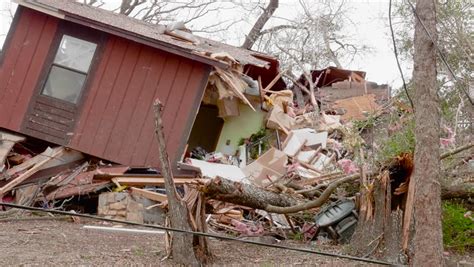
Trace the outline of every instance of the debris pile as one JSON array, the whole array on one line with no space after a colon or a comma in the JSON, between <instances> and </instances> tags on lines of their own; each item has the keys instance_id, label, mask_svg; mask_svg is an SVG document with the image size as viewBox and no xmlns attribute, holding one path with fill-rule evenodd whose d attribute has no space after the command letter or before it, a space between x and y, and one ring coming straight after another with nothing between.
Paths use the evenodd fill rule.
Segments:
<instances>
[{"instance_id":1,"label":"debris pile","mask_svg":"<svg viewBox=\"0 0 474 267\"><path fill-rule=\"evenodd\" d=\"M329 185L347 176L359 172L361 165L354 162L354 134L350 132L351 125L347 121L366 118L371 114L378 114L381 106L375 102L374 94L369 94L351 81L348 85L340 81L332 84L334 90L349 91L346 98L340 98L329 106L334 96L327 98L319 94L306 97L306 105L299 107L294 101L293 90L271 90L280 81L285 72L280 73L267 82L264 89L261 80L246 75L250 72L226 53L216 53L209 56L228 63L231 67L225 70L215 67L210 76L203 102L209 101L218 106L220 117L239 116L238 104L239 100L255 111L255 101L262 101L260 107L269 112L264 124L269 131L274 130L277 140L266 140L270 145L260 148L253 161L237 162L219 152L207 153L202 147L192 150L191 156L178 164L180 171L187 174L182 177L175 175L175 182L190 207L194 207L201 193L207 198L206 220L211 229L243 236L272 236L278 239L300 236L307 240L348 240L346 233L342 239L341 228L353 228L357 219L355 195L337 191L334 195ZM45 143L30 142L26 139L11 133L2 133L2 146L5 164L1 174L0 194L3 200L21 204L55 208L74 209L79 212L93 212L107 217L142 222L163 223L163 215L150 219L156 213L162 215L167 206L167 200L163 177L154 169L114 165L64 147L49 147ZM319 199L321 203L311 208L304 209L304 213L275 212L271 207L282 208L296 206ZM356 83L365 82L362 78L351 71L349 78L356 77ZM345 211L340 214L330 212L341 208ZM331 86L330 82L323 86Z\"/></svg>"},{"instance_id":2,"label":"debris pile","mask_svg":"<svg viewBox=\"0 0 474 267\"><path fill-rule=\"evenodd\" d=\"M21 205L36 206L58 209L72 209L78 212L98 213L109 218L125 219L136 222L164 222L163 213L155 215L145 208L166 201L166 194L163 188L164 180L157 170L149 168L131 168L127 166L115 165L64 147L49 147L53 145L37 140L31 140L9 132L1 132L1 140L2 162L3 170L0 174L0 195L3 202L10 202ZM189 178L177 178L175 182L180 185L190 180Z\"/></svg>"},{"instance_id":3,"label":"debris pile","mask_svg":"<svg viewBox=\"0 0 474 267\"><path fill-rule=\"evenodd\" d=\"M316 240L348 242L357 222L357 198L359 173L362 167L360 160L356 161L357 146L364 142L361 136L353 130L352 120L365 120L372 116L379 116L382 112L383 104L386 98L380 97L382 91L388 92L388 88L376 89L377 100L374 92L368 93L366 82L361 78L353 82L326 83L325 86L333 86L335 90L352 91L334 101L334 96L327 98L319 94L312 100L309 94L304 106L299 107L294 101L294 94L292 90L271 91L271 87L260 88L263 103L262 107L269 112L264 123L267 129L276 131L277 140L271 140L271 144L266 151L261 151L255 160L239 167L222 161L215 162L214 154L209 153L199 159L189 158L178 164L182 170L195 170L201 179L189 183L189 187L199 191L207 197L210 205L207 221L211 229L242 236L272 236L278 239L295 238L299 236L306 240ZM303 213L288 211L284 208L301 206L318 200L319 204L300 209ZM335 184L350 182L336 189ZM353 77L356 73L350 72L348 78ZM358 92L351 89L356 87Z\"/></svg>"},{"instance_id":4,"label":"debris pile","mask_svg":"<svg viewBox=\"0 0 474 267\"><path fill-rule=\"evenodd\" d=\"M238 100L255 110L256 105L247 99L255 96L262 100L260 108L267 110L263 131L244 140L238 154L215 152L210 153L199 147L194 148L177 166L174 180L181 198L185 201L195 223L205 222L207 231L224 233L273 243L283 239L313 241L317 244L346 243L350 241L360 218L367 220L374 216L373 196L377 194L375 183L381 183L391 196L392 210L404 208L413 165L412 155L396 146L386 159L377 159L381 163L367 162L374 157L372 150L375 146L373 121L389 114L398 116L395 124L400 123L411 111L395 103L387 102L389 89L364 81L365 74L331 68L313 73L317 90L314 95L308 90L304 105L298 105L294 99L294 90L273 91L271 87L284 73L278 74L264 89L261 83L244 74L244 68L226 54L212 55L234 66L226 70L215 68L211 75L203 102L210 101L218 106L220 116L238 116ZM96 213L104 217L137 222L164 224L168 203L163 177L157 169L115 165L64 147L54 147L40 140L32 140L10 132L1 132L0 155L0 194L3 202L13 202L18 204ZM396 134L401 126L390 124L383 128L382 135ZM257 153L249 153L253 143L259 144ZM346 75L344 80L336 75Z\"/></svg>"}]
</instances>

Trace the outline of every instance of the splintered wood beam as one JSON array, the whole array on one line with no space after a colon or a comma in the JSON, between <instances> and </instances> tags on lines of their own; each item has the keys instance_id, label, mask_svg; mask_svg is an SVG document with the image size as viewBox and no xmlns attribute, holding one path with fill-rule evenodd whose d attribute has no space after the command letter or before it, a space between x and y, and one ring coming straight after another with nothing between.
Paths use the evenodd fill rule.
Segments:
<instances>
[{"instance_id":1,"label":"splintered wood beam","mask_svg":"<svg viewBox=\"0 0 474 267\"><path fill-rule=\"evenodd\" d=\"M117 178L112 178L112 181L116 184L132 186L159 186L164 185L166 179L162 178L148 178L142 177L144 178L136 177L115 177ZM173 179L174 183L181 185L190 182L191 182L195 179L181 178L177 178Z\"/></svg>"},{"instance_id":2,"label":"splintered wood beam","mask_svg":"<svg viewBox=\"0 0 474 267\"><path fill-rule=\"evenodd\" d=\"M4 162L8 155L11 150L15 144L15 143L23 141L25 138L22 136L17 135L9 133L2 131L0 131L0 168L3 166Z\"/></svg>"},{"instance_id":3,"label":"splintered wood beam","mask_svg":"<svg viewBox=\"0 0 474 267\"><path fill-rule=\"evenodd\" d=\"M167 196L164 194L154 192L147 190L134 187L132 187L130 188L132 195L134 195L144 197L151 200L158 202L162 202L167 201Z\"/></svg>"},{"instance_id":4,"label":"splintered wood beam","mask_svg":"<svg viewBox=\"0 0 474 267\"><path fill-rule=\"evenodd\" d=\"M266 92L277 93L277 94L281 92L272 92L271 89L278 81L288 70L284 70L284 71L278 73L278 75L274 77L274 79L262 90Z\"/></svg>"},{"instance_id":5,"label":"splintered wood beam","mask_svg":"<svg viewBox=\"0 0 474 267\"><path fill-rule=\"evenodd\" d=\"M0 196L3 195L28 178L41 169L42 166L58 157L65 152L65 151L64 147L60 147L58 148L52 149L51 148L49 152L44 154L45 158L46 159L43 159L37 163L32 167L16 178L12 180L7 184L0 188Z\"/></svg>"}]
</instances>

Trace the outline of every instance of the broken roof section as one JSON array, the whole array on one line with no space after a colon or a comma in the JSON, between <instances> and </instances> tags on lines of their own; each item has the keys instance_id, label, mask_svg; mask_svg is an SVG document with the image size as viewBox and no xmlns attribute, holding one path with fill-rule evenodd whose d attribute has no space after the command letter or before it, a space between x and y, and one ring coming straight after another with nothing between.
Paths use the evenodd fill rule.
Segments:
<instances>
[{"instance_id":1,"label":"broken roof section","mask_svg":"<svg viewBox=\"0 0 474 267\"><path fill-rule=\"evenodd\" d=\"M164 25L159 25L151 24L120 14L76 2L72 0L13 0L18 4L62 19L94 28L172 53L211 65L223 68L227 68L228 64L210 56L211 54L218 53L225 51L242 65L250 64L259 67L269 67L269 61L262 59L268 57L256 52L225 44L205 38L189 34L192 38L180 37L180 31L171 30Z\"/></svg>"},{"instance_id":2,"label":"broken roof section","mask_svg":"<svg viewBox=\"0 0 474 267\"><path fill-rule=\"evenodd\" d=\"M356 71L352 70L342 69L335 67L330 66L324 69L318 70L311 70L311 74L313 82L317 82L314 86L319 88L323 87L330 86L334 83L347 80L361 82L365 80L366 72L362 71ZM308 83L303 75L301 75L298 81L303 85L308 86Z\"/></svg>"}]
</instances>

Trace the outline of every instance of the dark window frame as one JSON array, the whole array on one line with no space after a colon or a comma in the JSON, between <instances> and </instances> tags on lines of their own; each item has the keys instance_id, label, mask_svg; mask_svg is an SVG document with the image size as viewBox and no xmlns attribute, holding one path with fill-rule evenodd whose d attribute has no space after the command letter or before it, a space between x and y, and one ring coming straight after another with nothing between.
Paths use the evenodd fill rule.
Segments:
<instances>
[{"instance_id":1,"label":"dark window frame","mask_svg":"<svg viewBox=\"0 0 474 267\"><path fill-rule=\"evenodd\" d=\"M71 105L76 107L80 106L82 102L90 83L91 78L97 68L97 64L103 49L106 37L104 33L69 22L65 21L61 21L58 26L58 28L53 41L45 64L43 67L43 74L38 86L37 94L41 97L49 98L53 101L57 101L66 105ZM87 73L59 64L54 62L62 40L65 35L96 44L96 48L89 67ZM85 75L85 79L75 103L55 97L42 94L54 65L55 66L66 70Z\"/></svg>"},{"instance_id":2,"label":"dark window frame","mask_svg":"<svg viewBox=\"0 0 474 267\"><path fill-rule=\"evenodd\" d=\"M64 101L73 104L77 104L80 100L86 87L87 80L90 73L93 68L94 58L96 57L99 47L99 43L94 42L73 36L67 33L63 33L60 38L60 40L57 46L56 52L52 61L50 65L49 70L40 93L42 96L49 97L53 98L60 101ZM63 39L66 36L73 38L96 45L94 52L92 55L91 60L87 69L87 71L83 71L78 69L61 64L56 62L56 57ZM72 102L61 98L44 94L48 79L50 78L52 71L54 67L74 73L79 74L84 76L84 80L82 85L79 89L79 93L76 98L76 101Z\"/></svg>"}]
</instances>

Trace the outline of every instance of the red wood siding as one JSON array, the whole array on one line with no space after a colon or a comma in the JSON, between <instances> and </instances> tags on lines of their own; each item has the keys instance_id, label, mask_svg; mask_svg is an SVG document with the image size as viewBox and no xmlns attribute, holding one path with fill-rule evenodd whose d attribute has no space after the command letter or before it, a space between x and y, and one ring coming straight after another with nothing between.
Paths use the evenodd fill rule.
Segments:
<instances>
[{"instance_id":1,"label":"red wood siding","mask_svg":"<svg viewBox=\"0 0 474 267\"><path fill-rule=\"evenodd\" d=\"M88 93L71 142L69 146L80 151L116 162L136 166L158 166L157 151L157 145L154 134L154 123L152 106L154 99L158 97L165 105L163 117L168 150L170 159L173 163L182 154L204 90L210 68L203 64L117 37L110 36L105 45L105 50Z\"/></svg>"},{"instance_id":2,"label":"red wood siding","mask_svg":"<svg viewBox=\"0 0 474 267\"><path fill-rule=\"evenodd\" d=\"M6 48L5 57L0 68L0 127L16 131L19 131L25 114L28 109L29 102L34 91L39 78L58 24L58 19L27 9L18 7L22 9L18 14L20 16L16 27L12 33L9 45Z\"/></svg>"},{"instance_id":3,"label":"red wood siding","mask_svg":"<svg viewBox=\"0 0 474 267\"><path fill-rule=\"evenodd\" d=\"M59 138L66 131L70 131L63 126L69 123L72 115L55 111L43 103L32 104L39 80L45 68L55 35L60 26L59 19L22 7L16 26L12 31L0 68L0 128L5 128L68 146L85 153L119 163L136 166L158 166L157 145L154 134L153 101L158 97L165 105L163 116L167 144L170 160L174 163L182 154L200 104L210 70L210 66L115 36L108 36L99 61L85 91L84 100L78 108L74 129L70 141ZM54 126L58 136L57 140L49 138L41 132L41 127L35 126L35 131L29 131L27 123L22 126L29 111L33 113L35 122ZM52 129L42 129L48 132L51 138Z\"/></svg>"}]
</instances>

